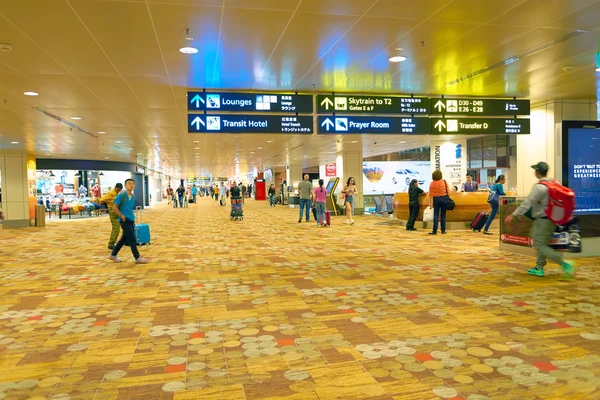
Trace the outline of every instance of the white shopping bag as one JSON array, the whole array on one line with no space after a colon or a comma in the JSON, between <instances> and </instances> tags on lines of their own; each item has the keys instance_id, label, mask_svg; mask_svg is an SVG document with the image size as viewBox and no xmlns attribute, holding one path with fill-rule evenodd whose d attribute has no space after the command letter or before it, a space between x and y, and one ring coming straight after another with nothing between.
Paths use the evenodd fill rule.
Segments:
<instances>
[{"instance_id":1,"label":"white shopping bag","mask_svg":"<svg viewBox=\"0 0 600 400\"><path fill-rule=\"evenodd\" d=\"M428 206L424 211L423 214L423 222L433 222L434 216L434 209Z\"/></svg>"}]
</instances>

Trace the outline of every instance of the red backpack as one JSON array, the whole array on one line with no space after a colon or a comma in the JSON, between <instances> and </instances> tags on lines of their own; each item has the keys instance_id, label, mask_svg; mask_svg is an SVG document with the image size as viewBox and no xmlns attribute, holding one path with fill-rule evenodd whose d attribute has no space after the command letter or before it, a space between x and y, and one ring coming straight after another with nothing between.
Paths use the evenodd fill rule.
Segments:
<instances>
[{"instance_id":1,"label":"red backpack","mask_svg":"<svg viewBox=\"0 0 600 400\"><path fill-rule=\"evenodd\" d=\"M539 183L547 187L549 198L546 213L547 218L557 225L564 225L572 219L572 216L575 209L575 203L576 195L571 189L564 186L554 180L550 181L540 181Z\"/></svg>"}]
</instances>

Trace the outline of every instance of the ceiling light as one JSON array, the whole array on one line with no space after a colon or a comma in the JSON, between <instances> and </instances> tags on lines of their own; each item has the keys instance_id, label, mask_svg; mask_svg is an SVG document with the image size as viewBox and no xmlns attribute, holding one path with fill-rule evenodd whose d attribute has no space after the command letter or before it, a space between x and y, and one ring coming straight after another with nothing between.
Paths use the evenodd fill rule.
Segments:
<instances>
[{"instance_id":1,"label":"ceiling light","mask_svg":"<svg viewBox=\"0 0 600 400\"><path fill-rule=\"evenodd\" d=\"M103 131L99 131L99 132L96 133L98 134L104 134L107 132Z\"/></svg>"},{"instance_id":2,"label":"ceiling light","mask_svg":"<svg viewBox=\"0 0 600 400\"><path fill-rule=\"evenodd\" d=\"M135 149L131 147L130 149L129 147L129 150L133 150Z\"/></svg>"},{"instance_id":3,"label":"ceiling light","mask_svg":"<svg viewBox=\"0 0 600 400\"><path fill-rule=\"evenodd\" d=\"M257 147L258 150L262 150L264 148L262 147Z\"/></svg>"},{"instance_id":4,"label":"ceiling light","mask_svg":"<svg viewBox=\"0 0 600 400\"><path fill-rule=\"evenodd\" d=\"M309 157L305 155L304 158L308 158Z\"/></svg>"},{"instance_id":5,"label":"ceiling light","mask_svg":"<svg viewBox=\"0 0 600 400\"><path fill-rule=\"evenodd\" d=\"M180 52L184 54L194 54L198 53L198 49L193 47L186 46L179 49Z\"/></svg>"},{"instance_id":6,"label":"ceiling light","mask_svg":"<svg viewBox=\"0 0 600 400\"><path fill-rule=\"evenodd\" d=\"M193 148L196 150L197 150L201 149L198 147Z\"/></svg>"},{"instance_id":7,"label":"ceiling light","mask_svg":"<svg viewBox=\"0 0 600 400\"><path fill-rule=\"evenodd\" d=\"M255 154L255 152L253 151L251 151L250 154Z\"/></svg>"},{"instance_id":8,"label":"ceiling light","mask_svg":"<svg viewBox=\"0 0 600 400\"><path fill-rule=\"evenodd\" d=\"M119 140L118 140L116 141L115 142L115 143L120 144L123 142Z\"/></svg>"},{"instance_id":9,"label":"ceiling light","mask_svg":"<svg viewBox=\"0 0 600 400\"><path fill-rule=\"evenodd\" d=\"M29 96L38 96L39 94L39 93L31 91L28 91L24 92L24 95Z\"/></svg>"},{"instance_id":10,"label":"ceiling light","mask_svg":"<svg viewBox=\"0 0 600 400\"><path fill-rule=\"evenodd\" d=\"M354 140L350 143L356 143L359 141L356 140Z\"/></svg>"},{"instance_id":11,"label":"ceiling light","mask_svg":"<svg viewBox=\"0 0 600 400\"><path fill-rule=\"evenodd\" d=\"M109 159L109 157L104 157L105 159Z\"/></svg>"},{"instance_id":12,"label":"ceiling light","mask_svg":"<svg viewBox=\"0 0 600 400\"><path fill-rule=\"evenodd\" d=\"M405 142L407 141L401 141L398 143L403 144L407 143Z\"/></svg>"},{"instance_id":13,"label":"ceiling light","mask_svg":"<svg viewBox=\"0 0 600 400\"><path fill-rule=\"evenodd\" d=\"M76 116L74 117L69 118L72 120L80 120L83 118Z\"/></svg>"},{"instance_id":14,"label":"ceiling light","mask_svg":"<svg viewBox=\"0 0 600 400\"><path fill-rule=\"evenodd\" d=\"M17 141L12 141L11 144L19 144L19 142Z\"/></svg>"},{"instance_id":15,"label":"ceiling light","mask_svg":"<svg viewBox=\"0 0 600 400\"><path fill-rule=\"evenodd\" d=\"M407 58L403 56L393 56L389 58L389 62L396 63L402 62L406 60Z\"/></svg>"},{"instance_id":16,"label":"ceiling light","mask_svg":"<svg viewBox=\"0 0 600 400\"><path fill-rule=\"evenodd\" d=\"M269 143L273 142L270 140L265 141L268 143Z\"/></svg>"}]
</instances>

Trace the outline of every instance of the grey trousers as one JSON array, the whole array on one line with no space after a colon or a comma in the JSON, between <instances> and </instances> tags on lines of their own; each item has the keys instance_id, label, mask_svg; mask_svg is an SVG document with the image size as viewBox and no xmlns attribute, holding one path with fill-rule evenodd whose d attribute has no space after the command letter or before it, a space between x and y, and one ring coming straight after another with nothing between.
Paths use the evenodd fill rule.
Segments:
<instances>
[{"instance_id":1,"label":"grey trousers","mask_svg":"<svg viewBox=\"0 0 600 400\"><path fill-rule=\"evenodd\" d=\"M531 232L531 236L534 242L534 247L536 250L537 256L536 267L543 268L546 264L547 258L555 262L560 265L563 261L563 257L562 254L549 247L550 240L552 239L556 226L551 220L538 218L533 221L533 226Z\"/></svg>"}]
</instances>

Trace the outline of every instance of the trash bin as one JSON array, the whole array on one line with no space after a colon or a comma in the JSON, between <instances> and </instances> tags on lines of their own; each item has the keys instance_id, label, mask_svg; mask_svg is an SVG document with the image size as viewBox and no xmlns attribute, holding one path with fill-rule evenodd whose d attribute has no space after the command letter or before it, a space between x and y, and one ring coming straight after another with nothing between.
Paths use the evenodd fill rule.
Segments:
<instances>
[{"instance_id":1,"label":"trash bin","mask_svg":"<svg viewBox=\"0 0 600 400\"><path fill-rule=\"evenodd\" d=\"M46 210L44 205L37 205L36 211L36 215L35 224L38 227L44 227L45 225L45 219L46 215L45 214Z\"/></svg>"}]
</instances>

